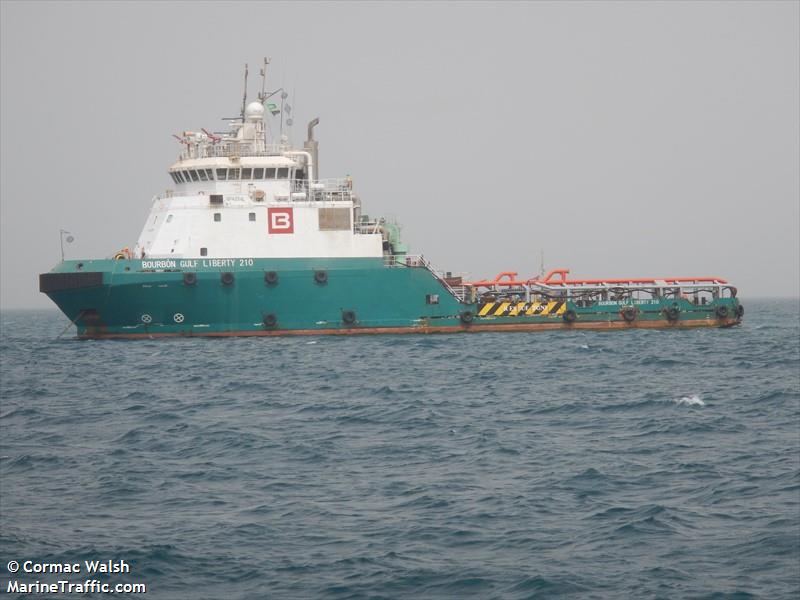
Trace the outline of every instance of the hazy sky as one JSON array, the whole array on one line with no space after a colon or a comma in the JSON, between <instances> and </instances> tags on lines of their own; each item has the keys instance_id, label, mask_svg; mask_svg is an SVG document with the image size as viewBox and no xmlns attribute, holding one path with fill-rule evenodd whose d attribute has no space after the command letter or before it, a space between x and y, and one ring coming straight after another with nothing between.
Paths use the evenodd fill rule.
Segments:
<instances>
[{"instance_id":1,"label":"hazy sky","mask_svg":"<svg viewBox=\"0 0 800 600\"><path fill-rule=\"evenodd\" d=\"M403 224L406 241L440 268L483 278L508 269L535 275L543 249L546 267L571 267L573 276L724 276L740 287L740 296L798 296L800 268L800 43L798 2L338 3L1 2L2 38L0 220L2 308L53 306L38 290L38 276L59 261L59 228L70 230L77 239L67 250L67 258L106 257L137 239L154 195L172 184L166 172L180 149L170 134L189 129L222 129L220 118L239 114L243 63L251 63L251 97L257 92L257 67L264 55L273 57L269 87L294 89L295 141L301 143L308 119L318 116L322 177L352 175L368 215L393 215Z\"/></svg>"}]
</instances>

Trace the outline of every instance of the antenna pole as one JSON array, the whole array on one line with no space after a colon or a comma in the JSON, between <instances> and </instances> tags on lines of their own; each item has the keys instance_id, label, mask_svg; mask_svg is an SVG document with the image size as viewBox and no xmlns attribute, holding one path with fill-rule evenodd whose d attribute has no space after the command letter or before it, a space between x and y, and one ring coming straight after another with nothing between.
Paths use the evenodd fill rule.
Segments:
<instances>
[{"instance_id":1,"label":"antenna pole","mask_svg":"<svg viewBox=\"0 0 800 600\"><path fill-rule=\"evenodd\" d=\"M71 233L65 230L61 229L59 231L60 235L60 239L61 259L63 263L65 257L64 254L64 234L69 234ZM69 237L68 238L67 240L69 244L70 243L72 242L73 238Z\"/></svg>"},{"instance_id":2,"label":"antenna pole","mask_svg":"<svg viewBox=\"0 0 800 600\"><path fill-rule=\"evenodd\" d=\"M281 94L281 100L280 121L280 135L282 139L283 134L284 112L284 104L285 100L284 98L285 92Z\"/></svg>"},{"instance_id":3,"label":"antenna pole","mask_svg":"<svg viewBox=\"0 0 800 600\"><path fill-rule=\"evenodd\" d=\"M245 110L246 107L247 93L248 66L246 62L245 66L244 77L244 85L243 100L241 114L242 121L244 122Z\"/></svg>"},{"instance_id":4,"label":"antenna pole","mask_svg":"<svg viewBox=\"0 0 800 600\"><path fill-rule=\"evenodd\" d=\"M543 249L540 249L540 278L543 278L544 274L544 254Z\"/></svg>"},{"instance_id":5,"label":"antenna pole","mask_svg":"<svg viewBox=\"0 0 800 600\"><path fill-rule=\"evenodd\" d=\"M270 58L264 56L264 63L262 69L260 70L260 74L262 78L262 87L261 92L258 97L260 102L264 102L266 98L266 93L265 89L266 85L266 76L267 68L270 62Z\"/></svg>"}]
</instances>

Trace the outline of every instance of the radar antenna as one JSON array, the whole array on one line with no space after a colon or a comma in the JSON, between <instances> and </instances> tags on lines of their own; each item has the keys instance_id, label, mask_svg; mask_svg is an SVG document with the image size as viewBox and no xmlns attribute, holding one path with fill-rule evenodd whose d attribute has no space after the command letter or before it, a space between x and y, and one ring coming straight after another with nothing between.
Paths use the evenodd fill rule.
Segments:
<instances>
[{"instance_id":1,"label":"radar antenna","mask_svg":"<svg viewBox=\"0 0 800 600\"><path fill-rule=\"evenodd\" d=\"M248 69L248 65L246 62L244 73L244 86L243 99L241 113L241 119L243 123L245 119L245 112L247 97L247 89Z\"/></svg>"}]
</instances>

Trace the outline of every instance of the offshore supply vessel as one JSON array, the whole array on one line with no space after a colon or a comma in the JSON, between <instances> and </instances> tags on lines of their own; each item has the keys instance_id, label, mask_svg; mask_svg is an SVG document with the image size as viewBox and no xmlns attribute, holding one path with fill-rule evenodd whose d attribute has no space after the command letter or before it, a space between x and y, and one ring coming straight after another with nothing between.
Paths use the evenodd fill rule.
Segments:
<instances>
[{"instance_id":1,"label":"offshore supply vessel","mask_svg":"<svg viewBox=\"0 0 800 600\"><path fill-rule=\"evenodd\" d=\"M493 278L474 281L436 271L423 256L410 254L395 223L365 215L350 178L319 179L318 143L313 136L318 119L309 122L304 147L293 148L285 135L270 137L265 113L284 115L263 88L258 101L243 100L240 118L230 121L230 132L184 132L178 137L183 151L168 171L175 187L155 197L137 244L105 259L63 260L50 272L40 275L40 291L48 295L76 327L80 338L145 338L163 336L264 336L298 334L418 333L582 329L725 327L740 323L744 312L733 287L719 277L572 280L566 268L523 279L507 271Z\"/></svg>"}]
</instances>

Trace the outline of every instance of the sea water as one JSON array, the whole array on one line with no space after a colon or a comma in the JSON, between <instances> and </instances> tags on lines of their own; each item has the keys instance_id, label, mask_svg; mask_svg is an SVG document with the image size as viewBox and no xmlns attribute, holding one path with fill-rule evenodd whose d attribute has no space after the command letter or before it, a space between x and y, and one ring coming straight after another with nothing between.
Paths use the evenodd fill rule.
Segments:
<instances>
[{"instance_id":1,"label":"sea water","mask_svg":"<svg viewBox=\"0 0 800 600\"><path fill-rule=\"evenodd\" d=\"M0 438L0 584L83 580L146 584L146 598L787 598L800 595L800 321L797 301L747 301L742 327L718 329L384 336L79 341L59 334L69 322L57 312L2 312ZM125 561L127 573L88 574L83 561ZM80 575L25 572L23 565L81 565Z\"/></svg>"}]
</instances>

